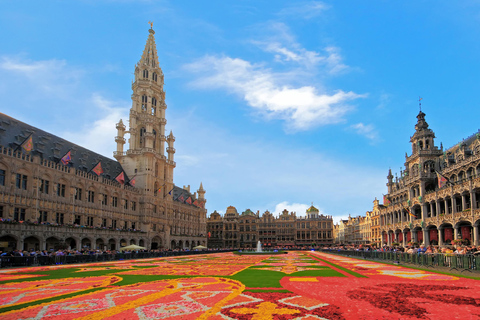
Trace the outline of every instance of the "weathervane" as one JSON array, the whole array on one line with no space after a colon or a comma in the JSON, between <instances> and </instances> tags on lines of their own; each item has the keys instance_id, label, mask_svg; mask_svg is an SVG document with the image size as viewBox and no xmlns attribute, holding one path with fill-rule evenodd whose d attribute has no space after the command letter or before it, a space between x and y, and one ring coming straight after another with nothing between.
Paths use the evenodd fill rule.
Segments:
<instances>
[{"instance_id":1,"label":"weathervane","mask_svg":"<svg viewBox=\"0 0 480 320\"><path fill-rule=\"evenodd\" d=\"M152 30L153 28L153 21L149 21L148 24L150 24Z\"/></svg>"},{"instance_id":2,"label":"weathervane","mask_svg":"<svg viewBox=\"0 0 480 320\"><path fill-rule=\"evenodd\" d=\"M420 113L421 111L421 100L424 99L419 96L419 103Z\"/></svg>"}]
</instances>

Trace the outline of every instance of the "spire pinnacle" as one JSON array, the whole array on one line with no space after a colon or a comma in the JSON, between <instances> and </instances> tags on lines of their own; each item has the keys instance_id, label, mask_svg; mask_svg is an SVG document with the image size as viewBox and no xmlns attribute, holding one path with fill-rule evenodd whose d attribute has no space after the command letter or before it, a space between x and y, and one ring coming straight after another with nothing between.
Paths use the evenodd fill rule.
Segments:
<instances>
[{"instance_id":1,"label":"spire pinnacle","mask_svg":"<svg viewBox=\"0 0 480 320\"><path fill-rule=\"evenodd\" d=\"M158 58L155 40L154 36L155 32L153 29L153 22L149 22L149 23L151 27L149 30L149 35L141 58L138 64L138 65L142 66L143 65L150 66L154 68L159 66Z\"/></svg>"}]
</instances>

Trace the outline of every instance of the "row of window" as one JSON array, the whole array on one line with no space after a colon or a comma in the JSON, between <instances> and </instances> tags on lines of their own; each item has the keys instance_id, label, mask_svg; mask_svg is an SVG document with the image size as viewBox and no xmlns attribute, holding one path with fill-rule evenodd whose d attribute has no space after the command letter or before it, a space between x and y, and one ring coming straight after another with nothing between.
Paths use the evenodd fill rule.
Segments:
<instances>
[{"instance_id":1,"label":"row of window","mask_svg":"<svg viewBox=\"0 0 480 320\"><path fill-rule=\"evenodd\" d=\"M110 205L113 207L118 207L119 200L117 196L111 196L109 201L109 196L105 194L99 194L99 199L102 205ZM15 183L16 188L23 190L27 190L28 176L23 174L16 174L16 178ZM40 185L38 191L43 194L51 194L50 181L45 179L40 179ZM62 197L66 197L66 185L62 183L56 183L54 186L53 191L57 196ZM130 209L133 211L136 211L136 201L130 201L127 199L123 199L123 208L127 210ZM86 194L86 198L87 202L95 203L95 191L91 190L87 190ZM83 197L83 189L76 187L74 193L74 199L77 200L82 201ZM5 186L6 178L6 171L0 168L0 186Z\"/></svg>"},{"instance_id":2,"label":"row of window","mask_svg":"<svg viewBox=\"0 0 480 320\"><path fill-rule=\"evenodd\" d=\"M148 79L149 77L149 71L145 69L144 71L143 69L143 78ZM157 82L158 78L157 74L154 71L152 74L152 80L156 82Z\"/></svg>"},{"instance_id":3,"label":"row of window","mask_svg":"<svg viewBox=\"0 0 480 320\"><path fill-rule=\"evenodd\" d=\"M49 212L42 210L38 212L38 223L49 223L54 222L58 224L65 224L65 214L63 213L55 212L53 218L53 222ZM92 228L94 225L94 217L89 216L75 215L74 224L79 225L91 226ZM13 220L18 221L26 221L26 208L21 208L15 207L14 210ZM106 228L112 227L110 228L116 229L117 227L117 220L111 220L111 224L107 226L107 219L103 218L101 222L101 227ZM0 206L0 218L6 218L4 211L4 206ZM129 226L128 221L124 221L123 228L128 230ZM130 226L131 230L136 228L136 223L131 221ZM156 225L154 225L154 232L156 229Z\"/></svg>"}]
</instances>

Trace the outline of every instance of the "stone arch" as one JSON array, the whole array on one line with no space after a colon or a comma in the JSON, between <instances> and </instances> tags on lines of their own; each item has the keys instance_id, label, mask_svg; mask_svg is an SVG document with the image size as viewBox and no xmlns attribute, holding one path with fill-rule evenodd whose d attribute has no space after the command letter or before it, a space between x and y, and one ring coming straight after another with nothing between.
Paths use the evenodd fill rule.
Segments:
<instances>
[{"instance_id":1,"label":"stone arch","mask_svg":"<svg viewBox=\"0 0 480 320\"><path fill-rule=\"evenodd\" d=\"M116 250L116 240L113 238L112 238L108 240L108 250Z\"/></svg>"},{"instance_id":2,"label":"stone arch","mask_svg":"<svg viewBox=\"0 0 480 320\"><path fill-rule=\"evenodd\" d=\"M8 234L0 237L0 242L8 244L7 245L7 247L3 247L4 252L5 251L8 250L13 250L17 249L18 241L18 237L14 235L10 234Z\"/></svg>"},{"instance_id":3,"label":"stone arch","mask_svg":"<svg viewBox=\"0 0 480 320\"><path fill-rule=\"evenodd\" d=\"M464 220L457 222L455 225L455 229L457 229L457 239L467 240L469 245L471 243L472 239L473 231L473 227L471 222L469 221Z\"/></svg>"},{"instance_id":4,"label":"stone arch","mask_svg":"<svg viewBox=\"0 0 480 320\"><path fill-rule=\"evenodd\" d=\"M106 243L105 239L101 238L97 238L95 244L95 249L102 250L104 250L105 245L106 247Z\"/></svg>"},{"instance_id":5,"label":"stone arch","mask_svg":"<svg viewBox=\"0 0 480 320\"><path fill-rule=\"evenodd\" d=\"M128 244L132 245L136 245L136 239L130 239L130 243Z\"/></svg>"},{"instance_id":6,"label":"stone arch","mask_svg":"<svg viewBox=\"0 0 480 320\"><path fill-rule=\"evenodd\" d=\"M434 245L438 245L439 243L439 231L436 225L432 224L429 224L426 228L428 234L429 244Z\"/></svg>"},{"instance_id":7,"label":"stone arch","mask_svg":"<svg viewBox=\"0 0 480 320\"><path fill-rule=\"evenodd\" d=\"M156 250L162 247L162 240L159 236L155 236L152 240L151 242L151 246L150 246L152 250Z\"/></svg>"},{"instance_id":8,"label":"stone arch","mask_svg":"<svg viewBox=\"0 0 480 320\"><path fill-rule=\"evenodd\" d=\"M178 247L179 249L183 249L184 247L184 242L181 240L179 240L178 243Z\"/></svg>"},{"instance_id":9,"label":"stone arch","mask_svg":"<svg viewBox=\"0 0 480 320\"><path fill-rule=\"evenodd\" d=\"M145 241L142 239L140 239L139 242L139 246L145 247Z\"/></svg>"},{"instance_id":10,"label":"stone arch","mask_svg":"<svg viewBox=\"0 0 480 320\"><path fill-rule=\"evenodd\" d=\"M82 237L81 244L81 249L90 249L92 248L92 244L93 242L90 238L86 237L84 237L83 239Z\"/></svg>"},{"instance_id":11,"label":"stone arch","mask_svg":"<svg viewBox=\"0 0 480 320\"><path fill-rule=\"evenodd\" d=\"M65 243L68 245L71 250L76 250L79 248L77 247L79 242L77 238L73 237L69 237L65 239Z\"/></svg>"},{"instance_id":12,"label":"stone arch","mask_svg":"<svg viewBox=\"0 0 480 320\"><path fill-rule=\"evenodd\" d=\"M120 243L119 241L120 247L124 247L128 245L126 240L122 238L121 240L120 238Z\"/></svg>"},{"instance_id":13,"label":"stone arch","mask_svg":"<svg viewBox=\"0 0 480 320\"><path fill-rule=\"evenodd\" d=\"M32 250L36 251L42 249L40 248L41 240L38 236L32 235L29 236L26 236L23 241L24 245L23 251L24 250L28 251Z\"/></svg>"},{"instance_id":14,"label":"stone arch","mask_svg":"<svg viewBox=\"0 0 480 320\"><path fill-rule=\"evenodd\" d=\"M442 240L442 243L447 244L451 244L451 241L454 240L454 236L453 227L451 223L445 222L446 223L442 223L438 228L438 230L441 230L442 237L438 240Z\"/></svg>"},{"instance_id":15,"label":"stone arch","mask_svg":"<svg viewBox=\"0 0 480 320\"><path fill-rule=\"evenodd\" d=\"M401 245L403 242L403 233L400 229L396 229L394 232L394 235L396 236L393 238L397 240L395 242L399 243Z\"/></svg>"},{"instance_id":16,"label":"stone arch","mask_svg":"<svg viewBox=\"0 0 480 320\"><path fill-rule=\"evenodd\" d=\"M411 213L415 215L415 219L421 219L421 206L418 204L416 204L412 207L411 212Z\"/></svg>"},{"instance_id":17,"label":"stone arch","mask_svg":"<svg viewBox=\"0 0 480 320\"><path fill-rule=\"evenodd\" d=\"M185 248L190 248L190 242L191 241L187 240L185 242Z\"/></svg>"},{"instance_id":18,"label":"stone arch","mask_svg":"<svg viewBox=\"0 0 480 320\"><path fill-rule=\"evenodd\" d=\"M45 249L48 250L57 250L60 248L62 241L57 237L55 236L51 236L47 238L45 242Z\"/></svg>"},{"instance_id":19,"label":"stone arch","mask_svg":"<svg viewBox=\"0 0 480 320\"><path fill-rule=\"evenodd\" d=\"M175 240L171 240L171 249L176 249L176 241Z\"/></svg>"}]
</instances>

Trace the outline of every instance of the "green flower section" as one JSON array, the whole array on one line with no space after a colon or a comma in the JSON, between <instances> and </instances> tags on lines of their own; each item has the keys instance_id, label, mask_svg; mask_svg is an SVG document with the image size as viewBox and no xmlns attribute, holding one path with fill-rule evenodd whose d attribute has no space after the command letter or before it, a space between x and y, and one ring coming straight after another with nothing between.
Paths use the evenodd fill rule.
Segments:
<instances>
[{"instance_id":1,"label":"green flower section","mask_svg":"<svg viewBox=\"0 0 480 320\"><path fill-rule=\"evenodd\" d=\"M257 288L282 288L280 281L283 277L287 276L296 277L346 277L338 272L328 267L320 268L316 270L301 271L286 275L285 273L276 271L264 270L260 270L255 267L251 267L247 269L240 272L233 276L225 277L239 281L243 283L246 287Z\"/></svg>"}]
</instances>

